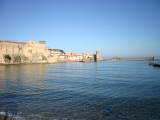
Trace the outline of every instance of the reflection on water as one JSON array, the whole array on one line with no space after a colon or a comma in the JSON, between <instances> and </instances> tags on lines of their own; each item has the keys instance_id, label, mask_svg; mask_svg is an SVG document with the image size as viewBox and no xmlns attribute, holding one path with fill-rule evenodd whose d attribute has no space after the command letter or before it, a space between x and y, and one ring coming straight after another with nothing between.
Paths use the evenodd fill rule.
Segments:
<instances>
[{"instance_id":1,"label":"reflection on water","mask_svg":"<svg viewBox=\"0 0 160 120\"><path fill-rule=\"evenodd\" d=\"M46 71L48 65L40 65L42 64L37 65L33 65L29 64L31 65L8 65L0 66L0 92L5 93L3 92L8 93L12 92L13 93L24 94L26 93L31 94L33 92L29 92L30 88L36 88L36 87L41 89L45 88L45 85L43 81L44 79L44 75ZM29 89L25 89L28 87L29 87Z\"/></svg>"},{"instance_id":2,"label":"reflection on water","mask_svg":"<svg viewBox=\"0 0 160 120\"><path fill-rule=\"evenodd\" d=\"M9 114L11 116L17 117L17 119L37 120L42 119L46 120L55 119L60 119L91 120L134 120L138 119L143 120L156 120L160 119L160 74L160 69L149 66L147 61L124 61L119 62L109 62L87 63L72 63L50 64L39 64L17 65L0 65L0 115L5 113L6 110Z\"/></svg>"}]
</instances>

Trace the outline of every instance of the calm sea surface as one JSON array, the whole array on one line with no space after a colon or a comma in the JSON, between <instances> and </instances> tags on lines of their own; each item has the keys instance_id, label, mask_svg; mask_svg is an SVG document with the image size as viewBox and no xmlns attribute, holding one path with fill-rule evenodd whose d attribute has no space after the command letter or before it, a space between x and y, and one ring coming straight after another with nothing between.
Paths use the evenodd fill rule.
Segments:
<instances>
[{"instance_id":1,"label":"calm sea surface","mask_svg":"<svg viewBox=\"0 0 160 120\"><path fill-rule=\"evenodd\" d=\"M6 112L11 116L15 117L19 120L160 120L160 68L154 67L148 65L149 61L113 61L115 62L79 63L70 63L48 64L39 64L17 65L0 65L0 114L4 114Z\"/></svg>"}]
</instances>

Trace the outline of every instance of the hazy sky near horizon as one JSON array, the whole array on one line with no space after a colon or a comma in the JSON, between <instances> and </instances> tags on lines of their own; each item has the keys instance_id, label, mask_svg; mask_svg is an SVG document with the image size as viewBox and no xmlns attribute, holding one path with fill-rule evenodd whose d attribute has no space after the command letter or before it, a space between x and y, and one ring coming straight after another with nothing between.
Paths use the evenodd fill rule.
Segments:
<instances>
[{"instance_id":1,"label":"hazy sky near horizon","mask_svg":"<svg viewBox=\"0 0 160 120\"><path fill-rule=\"evenodd\" d=\"M47 41L47 46L51 48L55 48L62 49L66 51L79 52L94 52L97 50L101 52L103 56L160 56L160 0L0 0L0 40L25 41L30 40L34 40L38 41L45 40Z\"/></svg>"}]
</instances>

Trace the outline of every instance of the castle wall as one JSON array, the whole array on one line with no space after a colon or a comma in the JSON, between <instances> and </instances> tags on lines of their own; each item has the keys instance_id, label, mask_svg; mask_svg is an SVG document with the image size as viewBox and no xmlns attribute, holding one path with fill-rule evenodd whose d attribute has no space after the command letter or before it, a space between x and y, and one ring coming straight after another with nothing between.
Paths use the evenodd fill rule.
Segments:
<instances>
[{"instance_id":1,"label":"castle wall","mask_svg":"<svg viewBox=\"0 0 160 120\"><path fill-rule=\"evenodd\" d=\"M62 50L56 49L51 49L47 48L44 41L38 42L32 40L25 42L19 42L5 41L1 41L0 39L0 63L37 63L49 63L65 61L88 61L94 60L95 54L78 53L74 53L70 52L66 53Z\"/></svg>"},{"instance_id":2,"label":"castle wall","mask_svg":"<svg viewBox=\"0 0 160 120\"><path fill-rule=\"evenodd\" d=\"M0 41L0 63L5 63L5 57L3 57L7 55L11 57L11 60L8 62L12 63L16 62L16 59L19 59L18 63L19 62L24 62L28 63L33 62L33 63L42 62L47 62L47 58L49 54L48 50L45 45L45 44L33 41L29 41L24 43L18 42L2 41Z\"/></svg>"}]
</instances>

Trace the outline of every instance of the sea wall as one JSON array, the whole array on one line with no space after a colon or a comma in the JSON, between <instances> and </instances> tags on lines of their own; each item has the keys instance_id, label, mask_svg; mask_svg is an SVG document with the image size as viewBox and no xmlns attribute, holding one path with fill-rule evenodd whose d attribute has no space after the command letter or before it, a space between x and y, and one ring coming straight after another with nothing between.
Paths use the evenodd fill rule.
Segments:
<instances>
[{"instance_id":1,"label":"sea wall","mask_svg":"<svg viewBox=\"0 0 160 120\"><path fill-rule=\"evenodd\" d=\"M99 61L143 61L150 60L154 60L154 57L139 57L127 58L117 57L113 57L115 58L106 59L102 59Z\"/></svg>"},{"instance_id":2,"label":"sea wall","mask_svg":"<svg viewBox=\"0 0 160 120\"><path fill-rule=\"evenodd\" d=\"M63 62L67 62L71 61L75 62L84 61L94 61L96 57L97 60L97 54L81 53L64 52L63 50L57 49L51 49L46 47L45 41L35 42L37 41L31 40L26 42L22 42L4 41L0 40L0 63L5 64L10 64L29 63L48 63Z\"/></svg>"}]
</instances>

